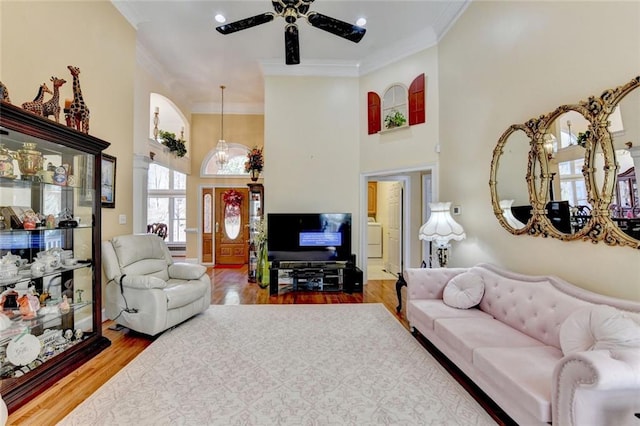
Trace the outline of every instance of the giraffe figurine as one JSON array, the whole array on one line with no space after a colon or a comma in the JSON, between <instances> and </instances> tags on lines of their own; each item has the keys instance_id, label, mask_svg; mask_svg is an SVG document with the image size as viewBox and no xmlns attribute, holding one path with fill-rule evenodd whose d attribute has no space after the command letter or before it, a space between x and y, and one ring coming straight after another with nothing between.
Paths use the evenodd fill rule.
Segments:
<instances>
[{"instance_id":1,"label":"giraffe figurine","mask_svg":"<svg viewBox=\"0 0 640 426\"><path fill-rule=\"evenodd\" d=\"M59 89L62 85L66 83L66 80L51 76L51 80L53 83L53 97L49 100L43 104L43 116L48 118L52 114L54 117L56 122L59 122L60 111L59 98Z\"/></svg>"},{"instance_id":2,"label":"giraffe figurine","mask_svg":"<svg viewBox=\"0 0 640 426\"><path fill-rule=\"evenodd\" d=\"M5 101L3 102L11 103L8 90L6 86L0 81L0 101Z\"/></svg>"},{"instance_id":3,"label":"giraffe figurine","mask_svg":"<svg viewBox=\"0 0 640 426\"><path fill-rule=\"evenodd\" d=\"M66 68L68 68L73 78L73 99L69 109L69 114L71 118L71 126L84 133L89 133L89 126L90 112L83 99L79 79L80 69L70 65Z\"/></svg>"},{"instance_id":4,"label":"giraffe figurine","mask_svg":"<svg viewBox=\"0 0 640 426\"><path fill-rule=\"evenodd\" d=\"M26 102L22 104L22 108L28 111L38 115L42 115L43 109L43 102L44 94L47 93L52 94L51 90L48 87L44 82L39 88L38 92L34 100L30 102Z\"/></svg>"}]
</instances>

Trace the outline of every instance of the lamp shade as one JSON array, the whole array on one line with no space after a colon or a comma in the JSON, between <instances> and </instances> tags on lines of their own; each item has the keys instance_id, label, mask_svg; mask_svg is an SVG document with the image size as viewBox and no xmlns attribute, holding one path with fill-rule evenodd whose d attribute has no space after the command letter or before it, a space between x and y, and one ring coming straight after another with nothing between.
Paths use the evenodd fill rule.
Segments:
<instances>
[{"instance_id":1,"label":"lamp shade","mask_svg":"<svg viewBox=\"0 0 640 426\"><path fill-rule=\"evenodd\" d=\"M450 214L450 202L438 202L436 203L430 203L431 214L427 222L419 229L419 239L429 241L435 242L437 246L442 247L447 245L450 240L461 241L467 237L462 226L455 221Z\"/></svg>"}]
</instances>

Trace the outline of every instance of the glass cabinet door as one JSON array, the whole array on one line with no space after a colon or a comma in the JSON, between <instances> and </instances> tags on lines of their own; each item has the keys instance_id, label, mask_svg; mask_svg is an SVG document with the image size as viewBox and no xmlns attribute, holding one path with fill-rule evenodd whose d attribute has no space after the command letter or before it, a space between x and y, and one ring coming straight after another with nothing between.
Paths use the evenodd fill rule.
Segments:
<instances>
[{"instance_id":1,"label":"glass cabinet door","mask_svg":"<svg viewBox=\"0 0 640 426\"><path fill-rule=\"evenodd\" d=\"M257 234L263 230L262 223L261 223L263 216L263 200L264 192L263 185L251 183L252 184L248 184L249 190L249 202L248 206L249 212L249 255L248 278L248 282L257 282L258 252L260 248L258 245Z\"/></svg>"},{"instance_id":2,"label":"glass cabinet door","mask_svg":"<svg viewBox=\"0 0 640 426\"><path fill-rule=\"evenodd\" d=\"M92 207L95 194L90 165L94 165L94 155L5 129L0 136L0 149L2 165L0 169L0 324L0 380L20 377L85 339L95 331L91 306L93 298L93 244ZM34 337L24 339L27 334Z\"/></svg>"},{"instance_id":3,"label":"glass cabinet door","mask_svg":"<svg viewBox=\"0 0 640 426\"><path fill-rule=\"evenodd\" d=\"M95 273L100 268L100 210L96 190L101 150L107 147L108 143L2 103L0 134L0 391L10 410L20 405L107 346L110 342L101 335L100 287Z\"/></svg>"}]
</instances>

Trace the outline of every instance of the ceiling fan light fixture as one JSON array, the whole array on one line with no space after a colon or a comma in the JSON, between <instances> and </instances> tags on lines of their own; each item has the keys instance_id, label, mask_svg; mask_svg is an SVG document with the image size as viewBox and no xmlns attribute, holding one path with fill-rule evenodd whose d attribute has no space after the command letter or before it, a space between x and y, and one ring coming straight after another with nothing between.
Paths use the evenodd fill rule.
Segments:
<instances>
[{"instance_id":1,"label":"ceiling fan light fixture","mask_svg":"<svg viewBox=\"0 0 640 426\"><path fill-rule=\"evenodd\" d=\"M366 18L362 17L361 17L357 19L355 24L360 27L364 27L365 26L367 22Z\"/></svg>"},{"instance_id":2,"label":"ceiling fan light fixture","mask_svg":"<svg viewBox=\"0 0 640 426\"><path fill-rule=\"evenodd\" d=\"M215 21L219 23L223 23L227 21L226 20L225 16L219 13L215 15Z\"/></svg>"},{"instance_id":3,"label":"ceiling fan light fixture","mask_svg":"<svg viewBox=\"0 0 640 426\"><path fill-rule=\"evenodd\" d=\"M250 28L273 21L275 17L283 17L286 23L285 30L285 64L290 65L295 65L300 63L299 35L296 23L298 19L305 18L311 26L330 33L347 40L358 43L366 33L366 29L361 26L353 24L313 11L309 11L311 3L315 0L272 0L273 12L267 12L215 27L218 32L225 35ZM363 24L366 24L366 19Z\"/></svg>"}]
</instances>

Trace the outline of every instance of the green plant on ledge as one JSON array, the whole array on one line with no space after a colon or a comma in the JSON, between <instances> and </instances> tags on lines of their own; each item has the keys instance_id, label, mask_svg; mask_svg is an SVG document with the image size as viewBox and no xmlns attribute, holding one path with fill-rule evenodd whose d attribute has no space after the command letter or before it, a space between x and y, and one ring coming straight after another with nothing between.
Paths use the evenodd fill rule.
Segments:
<instances>
[{"instance_id":1,"label":"green plant on ledge","mask_svg":"<svg viewBox=\"0 0 640 426\"><path fill-rule=\"evenodd\" d=\"M406 117L401 112L397 111L393 111L385 117L384 124L385 122L385 128L389 129L403 126L406 122Z\"/></svg>"},{"instance_id":2,"label":"green plant on ledge","mask_svg":"<svg viewBox=\"0 0 640 426\"><path fill-rule=\"evenodd\" d=\"M159 137L162 142L161 143L169 148L169 151L175 153L179 157L184 157L187 152L185 145L185 141L180 139L176 139L175 133L161 130L159 130Z\"/></svg>"}]
</instances>

